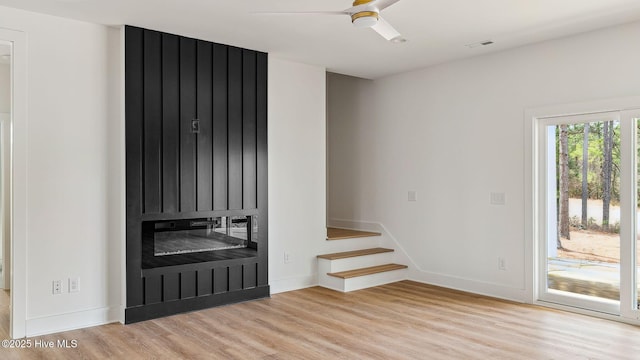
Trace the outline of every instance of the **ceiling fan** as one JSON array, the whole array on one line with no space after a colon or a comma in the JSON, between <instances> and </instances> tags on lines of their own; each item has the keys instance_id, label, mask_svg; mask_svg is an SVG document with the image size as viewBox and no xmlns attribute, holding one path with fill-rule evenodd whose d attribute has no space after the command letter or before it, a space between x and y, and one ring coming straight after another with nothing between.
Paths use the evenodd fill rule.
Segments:
<instances>
[{"instance_id":1,"label":"ceiling fan","mask_svg":"<svg viewBox=\"0 0 640 360\"><path fill-rule=\"evenodd\" d=\"M306 14L313 15L317 14L324 15L346 15L350 17L354 26L361 28L370 27L384 38L389 41L396 43L406 42L406 39L386 21L380 16L380 12L401 0L354 0L352 7L342 11L321 11L299 12L268 12L268 14L292 14L301 15Z\"/></svg>"}]
</instances>

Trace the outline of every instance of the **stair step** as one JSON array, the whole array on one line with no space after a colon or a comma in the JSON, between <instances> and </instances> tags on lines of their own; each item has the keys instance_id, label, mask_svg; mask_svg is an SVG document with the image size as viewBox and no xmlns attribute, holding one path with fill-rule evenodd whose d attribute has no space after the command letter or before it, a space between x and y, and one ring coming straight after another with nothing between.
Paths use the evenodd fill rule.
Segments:
<instances>
[{"instance_id":1,"label":"stair step","mask_svg":"<svg viewBox=\"0 0 640 360\"><path fill-rule=\"evenodd\" d=\"M320 255L316 257L329 260L336 260L355 257L385 253L394 251L393 249L379 248L369 248L371 249L366 249L351 251Z\"/></svg>"},{"instance_id":2,"label":"stair step","mask_svg":"<svg viewBox=\"0 0 640 360\"><path fill-rule=\"evenodd\" d=\"M339 240L356 238L376 236L381 236L381 233L364 231L347 229L327 227L327 240Z\"/></svg>"},{"instance_id":3,"label":"stair step","mask_svg":"<svg viewBox=\"0 0 640 360\"><path fill-rule=\"evenodd\" d=\"M385 272L396 270L405 269L409 267L405 265L395 264L387 264L383 265L351 270L333 273L328 273L327 275L334 277L346 279L363 276Z\"/></svg>"}]
</instances>

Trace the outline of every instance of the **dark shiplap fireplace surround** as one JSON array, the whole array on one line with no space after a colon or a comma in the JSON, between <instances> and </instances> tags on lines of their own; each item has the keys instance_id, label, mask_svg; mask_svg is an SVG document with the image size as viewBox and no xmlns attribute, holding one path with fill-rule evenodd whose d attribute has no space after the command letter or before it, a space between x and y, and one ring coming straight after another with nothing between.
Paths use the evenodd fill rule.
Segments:
<instances>
[{"instance_id":1,"label":"dark shiplap fireplace surround","mask_svg":"<svg viewBox=\"0 0 640 360\"><path fill-rule=\"evenodd\" d=\"M126 260L127 300L124 322L129 323L224 304L269 296L267 269L267 54L135 27L127 26L125 32L126 170Z\"/></svg>"}]
</instances>

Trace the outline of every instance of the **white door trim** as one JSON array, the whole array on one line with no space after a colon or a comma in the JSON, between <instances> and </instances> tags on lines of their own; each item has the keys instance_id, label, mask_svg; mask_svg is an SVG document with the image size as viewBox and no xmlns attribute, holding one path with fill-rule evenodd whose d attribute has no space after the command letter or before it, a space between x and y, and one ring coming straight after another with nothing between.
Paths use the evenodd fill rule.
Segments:
<instances>
[{"instance_id":1,"label":"white door trim","mask_svg":"<svg viewBox=\"0 0 640 360\"><path fill-rule=\"evenodd\" d=\"M12 46L12 115L12 152L11 157L12 177L11 205L12 209L11 234L11 292L10 337L15 338L23 338L26 334L26 291L27 279L26 272L27 224L27 89L27 36L25 32L0 28L0 39L11 42Z\"/></svg>"},{"instance_id":2,"label":"white door trim","mask_svg":"<svg viewBox=\"0 0 640 360\"><path fill-rule=\"evenodd\" d=\"M537 239L544 234L540 231L541 211L538 199L541 195L538 190L540 185L540 170L538 166L540 153L539 145L540 139L539 127L542 120L552 118L618 111L623 112L640 108L640 96L598 100L586 102L554 105L528 109L524 111L524 182L525 246L525 281L527 295L531 302L600 317L638 324L636 318L622 309L620 316L613 316L599 312L546 303L539 301L540 296L537 284L540 270L540 251Z\"/></svg>"}]
</instances>

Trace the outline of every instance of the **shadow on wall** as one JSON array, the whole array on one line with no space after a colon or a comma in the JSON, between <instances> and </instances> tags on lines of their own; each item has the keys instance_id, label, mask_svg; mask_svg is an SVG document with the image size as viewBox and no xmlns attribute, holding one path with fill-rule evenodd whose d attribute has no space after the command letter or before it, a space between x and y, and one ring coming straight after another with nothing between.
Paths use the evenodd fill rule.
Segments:
<instances>
[{"instance_id":1,"label":"shadow on wall","mask_svg":"<svg viewBox=\"0 0 640 360\"><path fill-rule=\"evenodd\" d=\"M362 137L347 139L343 138L349 134L361 134L365 132L365 127L372 124L359 122L358 119L372 119L374 110L370 105L372 92L371 80L362 79L333 73L327 73L327 185L327 202L328 218L351 219L361 219L359 208L354 205L366 203L375 203L371 197L376 197L376 192L367 191L365 187L370 182L361 175L365 172L360 167L363 163L360 159L376 155L369 153ZM377 162L368 162L371 166L376 166ZM371 114L362 114L369 111Z\"/></svg>"}]
</instances>

